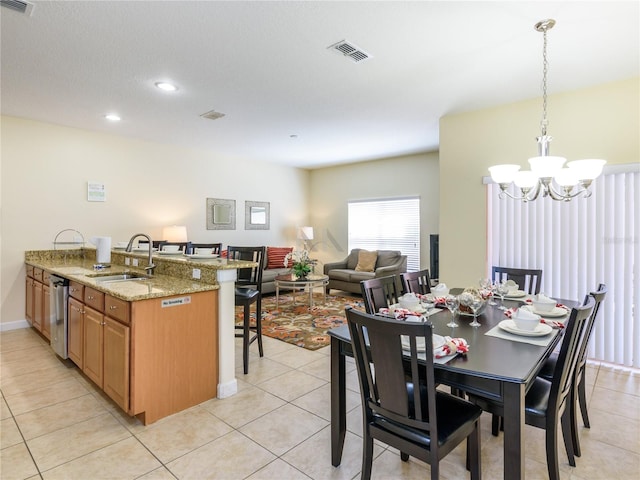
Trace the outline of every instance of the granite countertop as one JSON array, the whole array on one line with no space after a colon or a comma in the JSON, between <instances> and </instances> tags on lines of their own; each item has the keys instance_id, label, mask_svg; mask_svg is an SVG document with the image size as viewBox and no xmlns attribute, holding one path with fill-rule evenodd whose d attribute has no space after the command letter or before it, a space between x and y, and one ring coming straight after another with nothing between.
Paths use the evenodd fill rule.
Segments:
<instances>
[{"instance_id":1,"label":"granite countertop","mask_svg":"<svg viewBox=\"0 0 640 480\"><path fill-rule=\"evenodd\" d=\"M154 257L154 262L157 266L154 274L151 278L105 282L100 281L101 276L132 272L145 275L146 255L142 255L143 259L139 263L139 267L124 266L124 257L140 257L140 255L113 252L111 267L95 271L95 250L88 249L84 252L76 251L65 254L60 251L25 251L25 263L57 275L64 277L126 301L134 301L215 290L219 288L216 280L216 269L234 269L253 266L255 262L229 261L223 259L195 261L158 258ZM199 281L190 278L193 268L201 269L201 277Z\"/></svg>"}]
</instances>

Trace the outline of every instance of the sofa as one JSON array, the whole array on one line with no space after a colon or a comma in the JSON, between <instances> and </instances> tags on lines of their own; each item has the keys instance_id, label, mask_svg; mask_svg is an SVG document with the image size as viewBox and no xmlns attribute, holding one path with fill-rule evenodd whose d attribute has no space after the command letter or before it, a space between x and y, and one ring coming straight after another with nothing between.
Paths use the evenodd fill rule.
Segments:
<instances>
[{"instance_id":1,"label":"sofa","mask_svg":"<svg viewBox=\"0 0 640 480\"><path fill-rule=\"evenodd\" d=\"M400 251L384 250L377 250L377 256L375 259L375 265L369 265L373 268L365 268L372 271L363 271L357 268L360 256L360 252L372 253L362 249L353 249L345 260L337 262L326 263L324 266L324 274L328 276L329 280L325 290L328 294L331 288L360 294L361 290L360 282L369 279L403 273L407 271L407 255L402 255Z\"/></svg>"}]
</instances>

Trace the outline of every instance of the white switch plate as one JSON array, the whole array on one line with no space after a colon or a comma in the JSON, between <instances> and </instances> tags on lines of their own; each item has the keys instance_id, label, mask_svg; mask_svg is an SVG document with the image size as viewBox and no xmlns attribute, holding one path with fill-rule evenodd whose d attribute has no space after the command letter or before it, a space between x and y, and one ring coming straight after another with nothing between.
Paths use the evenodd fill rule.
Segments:
<instances>
[{"instance_id":1,"label":"white switch plate","mask_svg":"<svg viewBox=\"0 0 640 480\"><path fill-rule=\"evenodd\" d=\"M132 263L133 261L132 265L134 266L138 266L138 259L134 258L133 260L132 258Z\"/></svg>"},{"instance_id":2,"label":"white switch plate","mask_svg":"<svg viewBox=\"0 0 640 480\"><path fill-rule=\"evenodd\" d=\"M200 269L194 268L192 272L192 278L195 279L200 279L201 277L201 273Z\"/></svg>"},{"instance_id":3,"label":"white switch plate","mask_svg":"<svg viewBox=\"0 0 640 480\"><path fill-rule=\"evenodd\" d=\"M131 262L130 263L131 259L127 257L125 259L125 265L129 266Z\"/></svg>"}]
</instances>

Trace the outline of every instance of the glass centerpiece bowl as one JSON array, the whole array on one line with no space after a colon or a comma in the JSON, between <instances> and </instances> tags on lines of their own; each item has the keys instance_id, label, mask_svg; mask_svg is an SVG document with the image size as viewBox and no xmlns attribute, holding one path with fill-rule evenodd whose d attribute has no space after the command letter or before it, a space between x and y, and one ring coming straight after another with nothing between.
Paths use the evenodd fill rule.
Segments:
<instances>
[{"instance_id":1,"label":"glass centerpiece bowl","mask_svg":"<svg viewBox=\"0 0 640 480\"><path fill-rule=\"evenodd\" d=\"M308 250L294 250L285 256L284 263L285 267L291 267L293 274L298 278L305 278L312 270L314 262L309 256Z\"/></svg>"},{"instance_id":2,"label":"glass centerpiece bowl","mask_svg":"<svg viewBox=\"0 0 640 480\"><path fill-rule=\"evenodd\" d=\"M486 307L488 300L491 295L491 291L488 289L466 288L459 296L460 305L459 306L459 313L462 315L475 316L482 314ZM472 305L476 307L475 315L473 310Z\"/></svg>"}]
</instances>

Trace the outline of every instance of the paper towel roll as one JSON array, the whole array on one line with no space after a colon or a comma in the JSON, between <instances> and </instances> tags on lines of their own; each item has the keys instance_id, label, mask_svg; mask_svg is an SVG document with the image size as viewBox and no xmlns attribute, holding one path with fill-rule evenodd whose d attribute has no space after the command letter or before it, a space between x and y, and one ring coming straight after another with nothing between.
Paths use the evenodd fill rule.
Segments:
<instances>
[{"instance_id":1,"label":"paper towel roll","mask_svg":"<svg viewBox=\"0 0 640 480\"><path fill-rule=\"evenodd\" d=\"M110 263L111 257L111 237L90 237L90 242L96 246L97 253L96 254L96 259L97 263Z\"/></svg>"}]
</instances>

